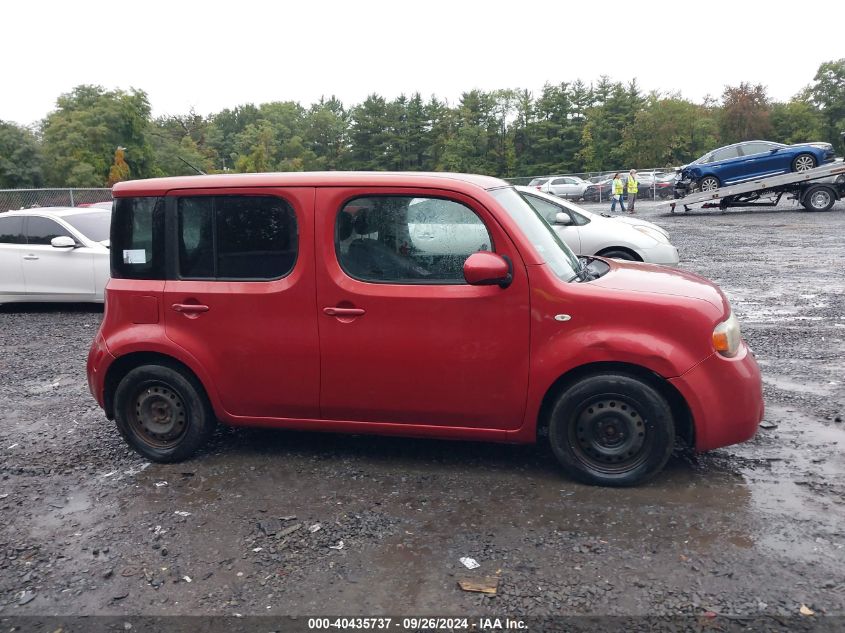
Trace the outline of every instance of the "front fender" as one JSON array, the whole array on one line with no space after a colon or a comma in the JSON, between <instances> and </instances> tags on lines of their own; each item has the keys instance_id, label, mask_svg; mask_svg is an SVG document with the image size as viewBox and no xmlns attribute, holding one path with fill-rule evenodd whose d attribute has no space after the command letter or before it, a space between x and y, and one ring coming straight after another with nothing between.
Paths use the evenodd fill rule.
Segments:
<instances>
[{"instance_id":1,"label":"front fender","mask_svg":"<svg viewBox=\"0 0 845 633\"><path fill-rule=\"evenodd\" d=\"M723 310L704 299L647 291L625 291L589 283L581 284L556 282L559 291L549 292L550 285L555 282L546 266L529 266L532 287L531 302L531 371L525 418L521 428L515 432L514 441L533 441L544 398L557 381L571 372L589 365L613 363L634 366L666 379L680 376L712 354L712 330L723 317Z\"/></svg>"}]
</instances>

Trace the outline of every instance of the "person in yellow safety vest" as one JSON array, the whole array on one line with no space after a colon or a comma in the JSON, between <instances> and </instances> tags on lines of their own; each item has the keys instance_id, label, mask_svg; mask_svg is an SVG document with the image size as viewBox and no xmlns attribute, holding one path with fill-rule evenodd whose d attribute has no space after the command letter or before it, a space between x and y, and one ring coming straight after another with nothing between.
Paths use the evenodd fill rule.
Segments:
<instances>
[{"instance_id":1,"label":"person in yellow safety vest","mask_svg":"<svg viewBox=\"0 0 845 633\"><path fill-rule=\"evenodd\" d=\"M613 177L611 188L611 198L612 202L610 212L614 214L617 201L620 205L622 212L626 211L623 199L623 184L619 173L615 173Z\"/></svg>"},{"instance_id":2,"label":"person in yellow safety vest","mask_svg":"<svg viewBox=\"0 0 845 633\"><path fill-rule=\"evenodd\" d=\"M638 190L638 183L636 179L637 171L631 168L627 182L628 202L628 214L635 214L635 206Z\"/></svg>"}]
</instances>

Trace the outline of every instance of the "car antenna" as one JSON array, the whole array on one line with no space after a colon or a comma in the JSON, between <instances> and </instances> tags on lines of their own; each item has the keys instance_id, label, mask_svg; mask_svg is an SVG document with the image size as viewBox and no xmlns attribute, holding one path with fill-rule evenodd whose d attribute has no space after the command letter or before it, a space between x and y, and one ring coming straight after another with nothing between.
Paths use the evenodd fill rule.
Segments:
<instances>
[{"instance_id":1,"label":"car antenna","mask_svg":"<svg viewBox=\"0 0 845 633\"><path fill-rule=\"evenodd\" d=\"M201 175L207 175L207 173L203 171L196 167L180 156L177 155L177 158L200 174Z\"/></svg>"}]
</instances>

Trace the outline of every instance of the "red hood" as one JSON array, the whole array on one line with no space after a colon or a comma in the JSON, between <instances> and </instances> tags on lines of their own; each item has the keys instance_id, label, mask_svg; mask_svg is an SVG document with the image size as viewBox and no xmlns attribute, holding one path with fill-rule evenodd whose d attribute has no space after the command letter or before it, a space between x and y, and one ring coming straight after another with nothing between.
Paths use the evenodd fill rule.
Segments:
<instances>
[{"instance_id":1,"label":"red hood","mask_svg":"<svg viewBox=\"0 0 845 633\"><path fill-rule=\"evenodd\" d=\"M730 312L729 303L723 292L712 282L698 275L672 268L662 266L613 260L605 260L612 268L606 275L590 283L597 286L630 292L638 292L677 296L703 300L709 303L726 315Z\"/></svg>"}]
</instances>

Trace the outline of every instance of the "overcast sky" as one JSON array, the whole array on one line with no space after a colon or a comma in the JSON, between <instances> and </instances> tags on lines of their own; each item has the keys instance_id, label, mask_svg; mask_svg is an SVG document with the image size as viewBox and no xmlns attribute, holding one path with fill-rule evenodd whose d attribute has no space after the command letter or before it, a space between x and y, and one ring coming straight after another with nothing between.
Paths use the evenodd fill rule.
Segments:
<instances>
[{"instance_id":1,"label":"overcast sky","mask_svg":"<svg viewBox=\"0 0 845 633\"><path fill-rule=\"evenodd\" d=\"M845 0L787 4L754 0L551 2L528 0L472 2L434 0L381 2L372 0L268 2L245 0L182 2L178 0L45 2L41 0L5 0L2 9L0 119L30 125L54 109L56 97L80 84L99 84L109 89L136 87L148 92L154 115L185 113L191 108L204 115L243 103L294 100L306 105L333 94L350 106L374 92L388 98L417 91L455 102L463 91L474 89L526 88L537 93L546 82L596 81L602 74L624 82L636 77L643 90L678 91L691 101L720 96L725 86L745 81L766 85L771 99L787 100L811 81L820 63L845 57Z\"/></svg>"}]
</instances>

